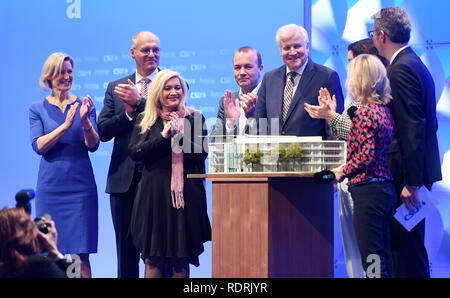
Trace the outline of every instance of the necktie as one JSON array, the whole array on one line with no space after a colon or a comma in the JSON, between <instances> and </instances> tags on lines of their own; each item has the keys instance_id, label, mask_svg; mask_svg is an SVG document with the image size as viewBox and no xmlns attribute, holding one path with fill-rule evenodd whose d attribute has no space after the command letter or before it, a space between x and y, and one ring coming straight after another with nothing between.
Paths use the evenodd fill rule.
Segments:
<instances>
[{"instance_id":1,"label":"necktie","mask_svg":"<svg viewBox=\"0 0 450 298\"><path fill-rule=\"evenodd\" d=\"M282 110L282 120L285 121L286 119L287 113L289 109L294 92L294 82L295 76L298 74L295 72L289 72L287 75L286 85L284 91L283 101Z\"/></svg>"},{"instance_id":2,"label":"necktie","mask_svg":"<svg viewBox=\"0 0 450 298\"><path fill-rule=\"evenodd\" d=\"M141 97L147 98L148 92L148 84L150 83L150 79L146 78L143 78L139 81L141 81L142 85L140 92Z\"/></svg>"}]
</instances>

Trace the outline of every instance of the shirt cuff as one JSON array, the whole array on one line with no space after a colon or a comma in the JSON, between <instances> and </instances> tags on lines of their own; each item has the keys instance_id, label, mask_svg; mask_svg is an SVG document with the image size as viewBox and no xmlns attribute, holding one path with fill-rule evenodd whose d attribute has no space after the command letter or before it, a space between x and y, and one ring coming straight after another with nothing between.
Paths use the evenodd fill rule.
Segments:
<instances>
[{"instance_id":1,"label":"shirt cuff","mask_svg":"<svg viewBox=\"0 0 450 298\"><path fill-rule=\"evenodd\" d=\"M130 117L126 111L124 112L126 116L129 120L131 123L133 121L133 117Z\"/></svg>"},{"instance_id":2,"label":"shirt cuff","mask_svg":"<svg viewBox=\"0 0 450 298\"><path fill-rule=\"evenodd\" d=\"M333 118L329 123L329 126L332 127L336 127L339 120L339 117L342 116L338 113L336 113L336 114Z\"/></svg>"},{"instance_id":3,"label":"shirt cuff","mask_svg":"<svg viewBox=\"0 0 450 298\"><path fill-rule=\"evenodd\" d=\"M52 260L56 262L57 261L63 259L65 259L64 255L60 253L57 255L52 257Z\"/></svg>"},{"instance_id":4,"label":"shirt cuff","mask_svg":"<svg viewBox=\"0 0 450 298\"><path fill-rule=\"evenodd\" d=\"M239 120L235 120L228 118L226 120L226 129L228 133L229 131L233 132L237 125L238 121Z\"/></svg>"},{"instance_id":5,"label":"shirt cuff","mask_svg":"<svg viewBox=\"0 0 450 298\"><path fill-rule=\"evenodd\" d=\"M410 186L406 185L405 187L411 188L414 189L418 189L422 186Z\"/></svg>"}]
</instances>

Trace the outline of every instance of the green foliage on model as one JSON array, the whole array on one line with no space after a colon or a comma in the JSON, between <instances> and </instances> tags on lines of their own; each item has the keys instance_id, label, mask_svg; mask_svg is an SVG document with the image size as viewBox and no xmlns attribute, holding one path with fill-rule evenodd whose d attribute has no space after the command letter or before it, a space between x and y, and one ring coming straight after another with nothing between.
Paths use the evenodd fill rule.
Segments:
<instances>
[{"instance_id":1,"label":"green foliage on model","mask_svg":"<svg viewBox=\"0 0 450 298\"><path fill-rule=\"evenodd\" d=\"M259 148L256 146L249 146L246 150L244 154L243 160L244 162L247 166L249 165L260 164L261 160L261 158L263 155Z\"/></svg>"},{"instance_id":2,"label":"green foliage on model","mask_svg":"<svg viewBox=\"0 0 450 298\"><path fill-rule=\"evenodd\" d=\"M279 144L279 145L274 147L268 154L269 160L273 161L271 162L282 163L287 161L286 151L287 152L286 148L283 145Z\"/></svg>"},{"instance_id":3,"label":"green foliage on model","mask_svg":"<svg viewBox=\"0 0 450 298\"><path fill-rule=\"evenodd\" d=\"M298 143L291 143L287 149L286 150L286 158L289 160L293 160L300 159L303 155L303 151L301 147Z\"/></svg>"}]
</instances>

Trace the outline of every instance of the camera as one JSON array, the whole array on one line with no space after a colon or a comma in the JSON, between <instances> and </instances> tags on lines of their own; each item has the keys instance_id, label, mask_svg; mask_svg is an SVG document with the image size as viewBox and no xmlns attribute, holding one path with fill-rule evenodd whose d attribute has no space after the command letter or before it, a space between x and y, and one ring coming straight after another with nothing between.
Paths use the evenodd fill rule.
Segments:
<instances>
[{"instance_id":1,"label":"camera","mask_svg":"<svg viewBox=\"0 0 450 298\"><path fill-rule=\"evenodd\" d=\"M50 214L47 214L45 213L36 218L34 221L36 224L39 230L40 231L45 234L49 233L48 232L48 226L43 222L51 220L51 218Z\"/></svg>"},{"instance_id":2,"label":"camera","mask_svg":"<svg viewBox=\"0 0 450 298\"><path fill-rule=\"evenodd\" d=\"M30 201L35 197L35 193L33 189L22 189L17 193L15 197L16 201L16 208L22 208L29 214L31 214L31 206ZM38 228L42 233L46 234L48 233L48 229L47 225L43 222L50 220L51 220L51 216L48 214L42 214L34 220Z\"/></svg>"}]
</instances>

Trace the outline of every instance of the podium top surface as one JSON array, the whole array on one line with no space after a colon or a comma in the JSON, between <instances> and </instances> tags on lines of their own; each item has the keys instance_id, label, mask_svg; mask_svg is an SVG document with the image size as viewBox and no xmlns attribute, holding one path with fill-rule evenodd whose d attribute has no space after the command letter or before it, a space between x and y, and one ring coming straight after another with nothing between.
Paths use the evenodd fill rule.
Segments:
<instances>
[{"instance_id":1,"label":"podium top surface","mask_svg":"<svg viewBox=\"0 0 450 298\"><path fill-rule=\"evenodd\" d=\"M225 173L203 174L188 174L186 178L205 178L211 181L267 181L271 179L278 178L313 178L314 173L297 172L254 172L252 173Z\"/></svg>"}]
</instances>

